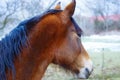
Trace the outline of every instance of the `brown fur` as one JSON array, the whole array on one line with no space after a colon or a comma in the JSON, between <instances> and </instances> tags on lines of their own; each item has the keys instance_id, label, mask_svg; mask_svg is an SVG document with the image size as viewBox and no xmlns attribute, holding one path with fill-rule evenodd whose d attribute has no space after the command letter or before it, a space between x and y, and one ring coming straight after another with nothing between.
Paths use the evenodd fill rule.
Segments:
<instances>
[{"instance_id":1,"label":"brown fur","mask_svg":"<svg viewBox=\"0 0 120 80\"><path fill-rule=\"evenodd\" d=\"M30 47L23 50L20 56L20 58L16 59L15 63L16 73L15 80L41 80L41 79L43 76L46 69L50 63L54 63L64 67L65 68L70 70L75 73L78 73L78 66L81 66L82 68L82 62L81 58L84 57L88 59L89 59L89 57L87 53L84 49L78 36L74 26L70 18L64 19L65 21L66 19L66 23L63 22L63 17L62 19L63 13L65 17L73 16L72 15L75 9L71 9L76 5L73 2L67 6L63 12L59 12L55 14L52 14L46 15L36 24L37 25L33 27L29 33L28 38ZM11 75L8 75L8 79L11 80L12 80ZM77 62L81 62L81 64L79 63Z\"/></svg>"}]
</instances>

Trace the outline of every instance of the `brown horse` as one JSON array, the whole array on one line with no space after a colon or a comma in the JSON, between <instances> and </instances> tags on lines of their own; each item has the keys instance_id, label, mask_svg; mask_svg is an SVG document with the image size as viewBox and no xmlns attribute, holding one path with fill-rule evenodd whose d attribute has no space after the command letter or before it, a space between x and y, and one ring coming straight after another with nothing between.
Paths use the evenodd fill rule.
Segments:
<instances>
[{"instance_id":1,"label":"brown horse","mask_svg":"<svg viewBox=\"0 0 120 80\"><path fill-rule=\"evenodd\" d=\"M57 64L70 71L78 76L78 78L88 78L92 71L93 67L92 68L92 63L88 54L84 48L82 44L80 39L82 32L82 31L72 17L73 14L75 9L76 2L77 1L73 0L72 1L64 10L60 10L60 5L57 5L54 10L51 10L47 11L42 15L34 17L21 23L4 38L0 41L0 80L40 80L43 76L45 71L50 63L52 63Z\"/></svg>"}]
</instances>

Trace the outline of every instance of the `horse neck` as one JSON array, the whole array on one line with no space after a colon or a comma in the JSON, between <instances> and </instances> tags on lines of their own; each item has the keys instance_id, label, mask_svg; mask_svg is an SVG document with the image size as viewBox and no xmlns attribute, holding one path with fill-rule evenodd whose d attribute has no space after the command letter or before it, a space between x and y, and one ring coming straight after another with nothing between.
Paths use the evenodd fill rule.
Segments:
<instances>
[{"instance_id":1,"label":"horse neck","mask_svg":"<svg viewBox=\"0 0 120 80\"><path fill-rule=\"evenodd\" d=\"M15 65L16 71L15 80L41 80L41 78L42 78L45 71L49 64L51 63L52 59L52 55L49 54L45 52L41 53L39 53L41 55L33 55L35 54L39 54L36 52L34 52L32 51L28 53L27 51L23 50L23 54L22 52L20 58L19 58L15 61ZM8 79L12 80L11 75L10 76L9 74ZM48 58L49 57L51 58Z\"/></svg>"},{"instance_id":2,"label":"horse neck","mask_svg":"<svg viewBox=\"0 0 120 80\"><path fill-rule=\"evenodd\" d=\"M28 39L30 48L26 49L23 49L21 55L20 54L20 59L18 59L15 61L16 73L16 80L40 80L42 77L45 71L48 66L52 61L54 57L54 51L56 48L55 43L62 38L58 39L57 33L58 33L56 29L56 28L53 27L51 30L51 27L43 28L42 27L42 26L39 25L34 27L35 30L31 30L31 32L29 34ZM52 33L49 31L52 30ZM38 27L40 26L40 28Z\"/></svg>"},{"instance_id":3,"label":"horse neck","mask_svg":"<svg viewBox=\"0 0 120 80\"><path fill-rule=\"evenodd\" d=\"M16 80L40 80L42 77L47 67L51 61L51 58L47 58L47 54L45 57L45 55L43 55L47 53L42 54L37 56L37 54L36 56L32 54L36 54L38 53L31 52L33 53L29 53L29 55L22 55L21 59L22 58L23 59L18 60L15 62L16 72ZM25 54L27 53L22 53Z\"/></svg>"},{"instance_id":4,"label":"horse neck","mask_svg":"<svg viewBox=\"0 0 120 80\"><path fill-rule=\"evenodd\" d=\"M16 72L16 80L40 80L42 77L45 71L48 66L52 61L54 56L53 52L54 48L54 44L53 43L55 42L54 35L52 35L48 33L47 32L48 31L39 31L39 29L34 30L37 32L33 32L29 33L29 38L28 36L29 42L29 46L31 46L27 49L23 49L23 50L20 57L21 57L19 61L19 59L15 62ZM45 32L44 34L40 33L41 32Z\"/></svg>"}]
</instances>

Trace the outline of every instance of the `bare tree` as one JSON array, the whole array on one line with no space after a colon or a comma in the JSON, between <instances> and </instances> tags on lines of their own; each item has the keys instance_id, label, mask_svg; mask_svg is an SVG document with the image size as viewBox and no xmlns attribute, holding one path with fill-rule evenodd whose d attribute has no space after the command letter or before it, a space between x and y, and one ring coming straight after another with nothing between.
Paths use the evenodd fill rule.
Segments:
<instances>
[{"instance_id":1,"label":"bare tree","mask_svg":"<svg viewBox=\"0 0 120 80\"><path fill-rule=\"evenodd\" d=\"M24 18L28 18L33 16L38 15L42 13L46 10L50 9L56 2L57 0L33 0L35 1L31 0L29 2L24 0L21 0L21 4L22 2L21 7L21 13ZM50 4L45 5L47 4L43 5L46 1L48 1L46 2ZM28 13L27 14L27 17L26 14L24 12Z\"/></svg>"},{"instance_id":2,"label":"bare tree","mask_svg":"<svg viewBox=\"0 0 120 80\"><path fill-rule=\"evenodd\" d=\"M20 0L15 0L13 1L9 2L11 1L6 1L6 8L4 10L0 10L3 11L1 15L0 16L2 18L2 22L0 23L2 23L0 29L1 29L5 28L9 21L10 22L11 22L15 19L11 17L14 13L15 14L19 7L18 2ZM3 9L2 7L1 9Z\"/></svg>"},{"instance_id":3,"label":"bare tree","mask_svg":"<svg viewBox=\"0 0 120 80\"><path fill-rule=\"evenodd\" d=\"M3 6L0 6L0 16L1 20L0 23L1 27L0 25L0 30L4 29L7 25L12 24L14 24L15 21L19 21L23 19L31 17L37 15L41 14L42 12L51 8L53 4L54 5L55 4L57 0L28 0L30 1L20 0L11 0L13 1L9 0L7 2L6 0L4 7L5 6L7 7L2 8ZM44 5L42 4L46 1L48 2L49 1L49 4L48 5Z\"/></svg>"},{"instance_id":4,"label":"bare tree","mask_svg":"<svg viewBox=\"0 0 120 80\"><path fill-rule=\"evenodd\" d=\"M112 9L114 6L111 4L115 4L116 6L116 3L119 7L118 2L117 4L115 0L94 0L91 2L90 0L86 0L86 4L85 4L88 9L93 13L94 17L96 17L94 21L95 21L95 28L98 30L102 31L106 31L106 33L109 29L110 23L111 23L108 16L112 14L114 14L115 11L120 12L116 10L119 10L117 9L113 11ZM100 17L102 20L101 22L99 19ZM110 7L111 5L112 7L112 8Z\"/></svg>"}]
</instances>

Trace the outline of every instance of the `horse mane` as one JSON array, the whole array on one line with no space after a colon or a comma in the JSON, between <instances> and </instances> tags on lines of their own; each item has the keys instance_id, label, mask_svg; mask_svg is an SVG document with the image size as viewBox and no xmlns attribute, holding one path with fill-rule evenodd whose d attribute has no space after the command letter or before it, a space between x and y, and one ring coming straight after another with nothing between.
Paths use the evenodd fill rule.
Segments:
<instances>
[{"instance_id":1,"label":"horse mane","mask_svg":"<svg viewBox=\"0 0 120 80\"><path fill-rule=\"evenodd\" d=\"M8 72L12 72L12 75L14 79L15 73L15 65L14 67L15 58L19 56L19 55L22 51L23 48L28 47L29 42L28 40L28 36L29 32L42 18L44 16L48 14L52 14L63 11L61 10L50 10L46 11L42 14L34 17L30 19L26 20L22 22L8 34L5 37L1 39L0 44L0 80L4 80L8 79L6 77L6 70L8 70ZM79 27L78 26L72 18L73 23L76 27L76 31L78 30L82 30L77 28Z\"/></svg>"},{"instance_id":2,"label":"horse mane","mask_svg":"<svg viewBox=\"0 0 120 80\"><path fill-rule=\"evenodd\" d=\"M19 55L22 51L23 48L28 46L27 41L28 41L27 39L29 30L33 27L41 20L44 15L52 13L60 12L60 10L49 10L47 11L41 15L36 16L30 19L26 20L22 22L8 34L3 38L1 39L0 44L0 80L6 80L6 70L10 71L9 72L11 71L14 77L15 74L15 70L14 63L16 57L19 56Z\"/></svg>"},{"instance_id":3,"label":"horse mane","mask_svg":"<svg viewBox=\"0 0 120 80\"><path fill-rule=\"evenodd\" d=\"M5 73L6 75L6 69L10 71L12 70L13 75L15 73L14 62L15 57L19 55L19 54L22 50L22 48L28 44L26 44L27 38L26 28L22 25L20 25L18 26L7 35L6 34L5 38L3 38L0 42L0 79L5 80L6 76Z\"/></svg>"},{"instance_id":4,"label":"horse mane","mask_svg":"<svg viewBox=\"0 0 120 80\"><path fill-rule=\"evenodd\" d=\"M75 29L77 33L78 37L79 36L80 38L83 33L83 31L82 30L72 17L71 16L71 21L72 21L75 27Z\"/></svg>"}]
</instances>

